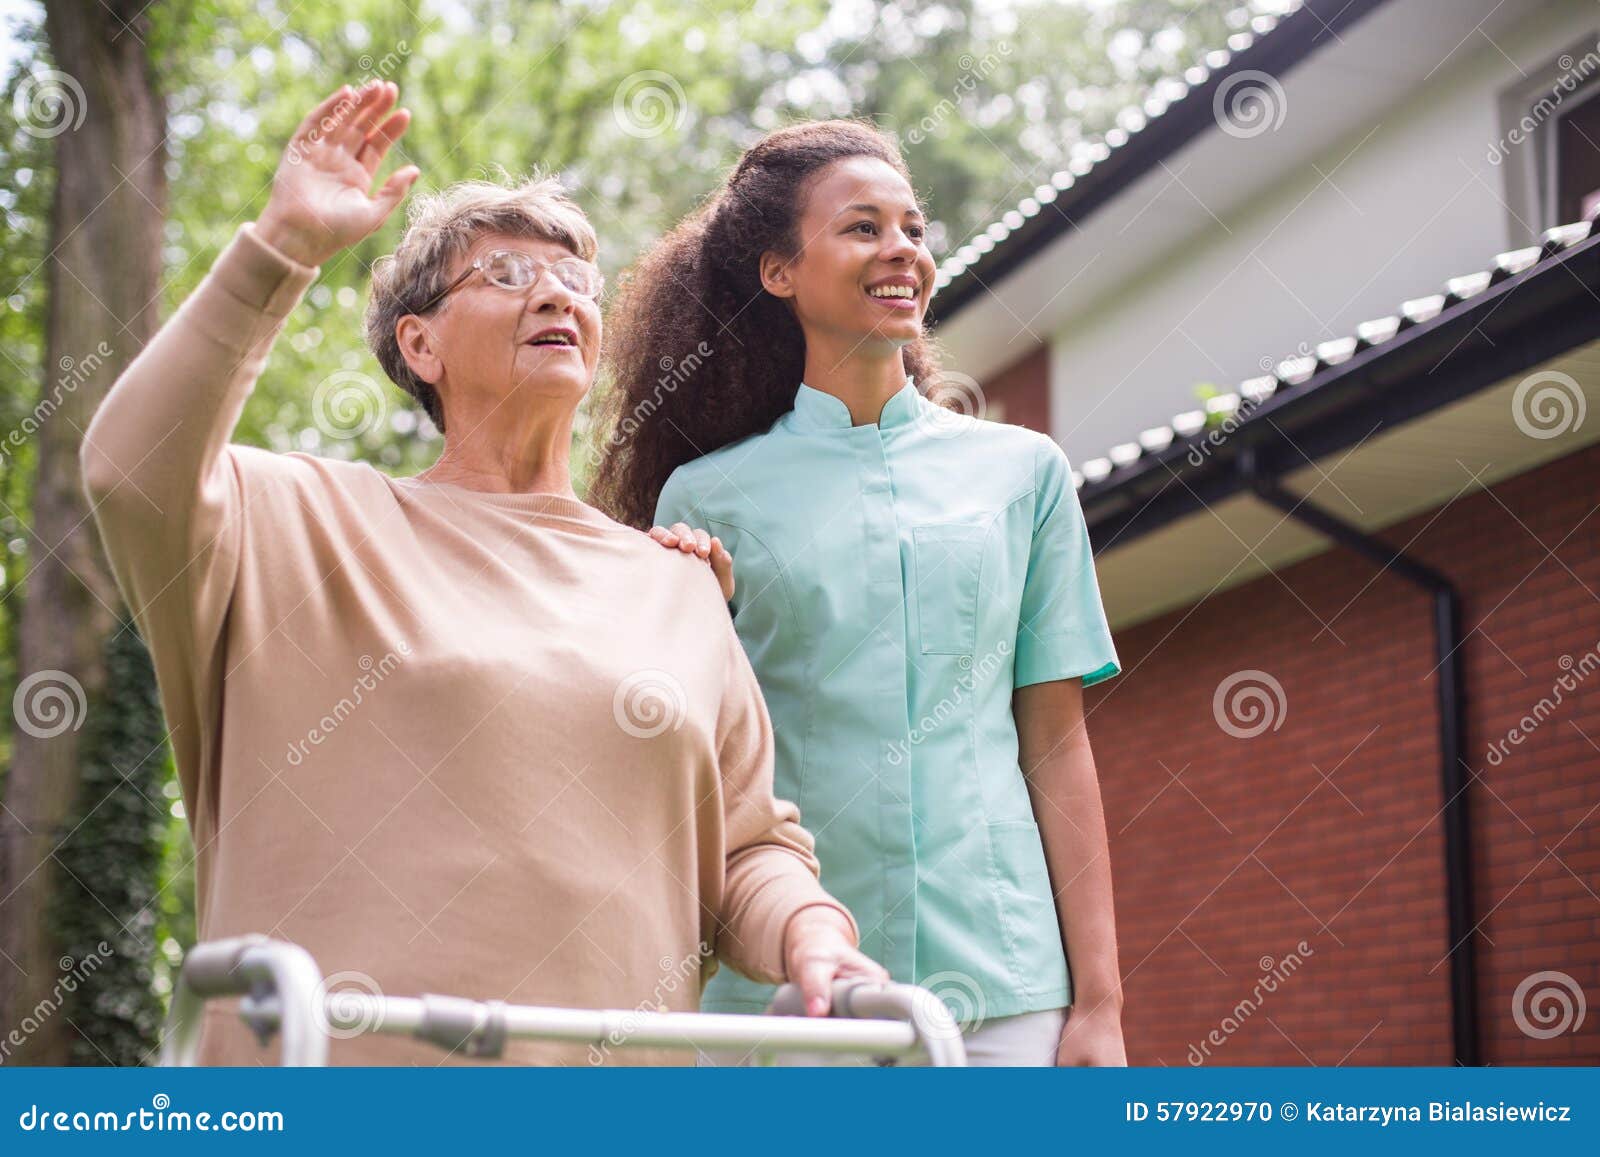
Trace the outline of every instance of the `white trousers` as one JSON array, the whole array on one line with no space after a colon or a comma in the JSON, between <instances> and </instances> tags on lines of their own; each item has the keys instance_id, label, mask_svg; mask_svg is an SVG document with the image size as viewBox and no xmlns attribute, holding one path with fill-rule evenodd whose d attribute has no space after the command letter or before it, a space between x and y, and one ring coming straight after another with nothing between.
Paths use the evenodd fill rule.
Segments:
<instances>
[{"instance_id":1,"label":"white trousers","mask_svg":"<svg viewBox=\"0 0 1600 1157\"><path fill-rule=\"evenodd\" d=\"M1066 1009L1062 1008L995 1018L963 1034L969 1067L1053 1067L1066 1018ZM860 1066L874 1063L867 1057L796 1052L778 1055L773 1062L778 1066ZM748 1054L718 1051L714 1053L699 1053L697 1062L701 1067L714 1067L753 1063ZM927 1059L919 1054L895 1059L897 1066L926 1066Z\"/></svg>"}]
</instances>

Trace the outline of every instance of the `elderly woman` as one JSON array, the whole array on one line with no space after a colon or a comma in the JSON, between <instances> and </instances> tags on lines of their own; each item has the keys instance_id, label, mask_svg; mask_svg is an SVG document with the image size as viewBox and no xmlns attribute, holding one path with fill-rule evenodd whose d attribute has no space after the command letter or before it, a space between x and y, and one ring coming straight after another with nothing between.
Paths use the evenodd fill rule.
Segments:
<instances>
[{"instance_id":1,"label":"elderly woman","mask_svg":"<svg viewBox=\"0 0 1600 1157\"><path fill-rule=\"evenodd\" d=\"M112 389L84 439L83 473L115 574L153 654L198 857L198 930L204 940L257 931L304 945L340 983L402 996L429 991L547 1006L694 1009L717 958L754 978L799 980L817 1014L833 977L886 975L857 951L854 920L819 886L811 836L772 791L773 739L768 715L709 568L609 519L573 495L567 465L574 410L593 382L601 336L593 229L553 183L456 186L419 205L395 256L376 273L367 332L382 365L445 432L439 462L416 478L389 478L369 465L230 445L228 439L279 330L322 265L381 226L419 174L406 166L368 195L379 163L409 122L390 84L332 93L296 130L260 220L241 227L208 276ZM425 1046L368 1035L333 1042L340 1063L437 1063ZM208 1063L250 1063L262 1057L239 1024L210 1021L201 1052ZM523 1042L507 1052L513 1062L583 1062L584 1049ZM619 1061L688 1059L639 1049L608 1053Z\"/></svg>"}]
</instances>

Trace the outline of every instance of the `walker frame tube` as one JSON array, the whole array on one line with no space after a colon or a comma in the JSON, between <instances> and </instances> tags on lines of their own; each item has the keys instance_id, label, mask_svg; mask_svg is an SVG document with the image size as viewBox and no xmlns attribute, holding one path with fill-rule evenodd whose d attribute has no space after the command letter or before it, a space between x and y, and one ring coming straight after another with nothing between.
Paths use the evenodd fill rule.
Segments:
<instances>
[{"instance_id":1,"label":"walker frame tube","mask_svg":"<svg viewBox=\"0 0 1600 1157\"><path fill-rule=\"evenodd\" d=\"M196 1065L205 1003L217 997L244 996L239 1013L265 1045L275 1033L281 1034L281 1063L286 1066L325 1066L330 1040L371 1032L409 1036L468 1057L498 1058L508 1039L534 1039L586 1043L598 1048L669 1047L715 1050L747 1049L762 1057L793 1051L892 1058L924 1053L933 1066L958 1066L966 1064L960 1031L944 1004L929 991L910 985L841 980L833 985L830 1017L806 1018L798 986L782 986L765 1016L625 1010L584 1010L514 1005L429 994L413 998L353 992L329 992L313 958L302 947L256 935L199 944L189 951L176 982L159 1062L163 1067Z\"/></svg>"}]
</instances>

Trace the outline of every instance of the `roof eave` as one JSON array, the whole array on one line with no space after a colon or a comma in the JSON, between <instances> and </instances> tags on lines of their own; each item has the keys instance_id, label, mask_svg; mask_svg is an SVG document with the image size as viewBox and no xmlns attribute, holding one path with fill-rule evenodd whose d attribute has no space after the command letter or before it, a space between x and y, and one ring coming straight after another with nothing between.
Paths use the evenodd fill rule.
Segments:
<instances>
[{"instance_id":1,"label":"roof eave","mask_svg":"<svg viewBox=\"0 0 1600 1157\"><path fill-rule=\"evenodd\" d=\"M1226 67L1211 71L1203 82L1194 86L1097 163L1030 218L935 295L927 310L930 325L950 320L963 307L1040 254L1045 247L1117 197L1140 178L1208 130L1218 128L1213 103L1217 91L1233 74L1255 69L1279 78L1387 0L1306 0L1299 9L1282 17L1271 32L1229 58Z\"/></svg>"},{"instance_id":2,"label":"roof eave","mask_svg":"<svg viewBox=\"0 0 1600 1157\"><path fill-rule=\"evenodd\" d=\"M1282 385L1222 439L1203 429L1080 487L1079 496L1096 551L1119 545L1246 489L1239 467L1239 454L1247 445L1255 451L1257 469L1267 477L1358 443L1378 425L1398 425L1532 368L1578 345L1600 338L1600 223L1590 222L1586 239L1564 247L1552 242L1546 259L1439 311L1431 320L1405 326L1383 343L1363 347L1337 364L1316 369L1298 383Z\"/></svg>"}]
</instances>

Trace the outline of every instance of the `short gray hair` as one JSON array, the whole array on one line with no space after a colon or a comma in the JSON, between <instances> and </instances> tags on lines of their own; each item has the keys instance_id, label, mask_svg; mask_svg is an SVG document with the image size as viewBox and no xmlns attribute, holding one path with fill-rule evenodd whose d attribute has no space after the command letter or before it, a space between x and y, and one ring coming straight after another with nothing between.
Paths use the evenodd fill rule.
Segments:
<instances>
[{"instance_id":1,"label":"short gray hair","mask_svg":"<svg viewBox=\"0 0 1600 1157\"><path fill-rule=\"evenodd\" d=\"M497 233L541 239L560 244L584 260L593 262L599 245L588 218L554 178L534 176L523 180L467 180L411 201L407 228L394 254L381 259L373 265L371 293L365 316L366 340L385 372L400 388L417 401L442 433L445 424L441 401L434 386L415 375L401 353L395 332L398 321L444 290L452 266L483 235Z\"/></svg>"}]
</instances>

